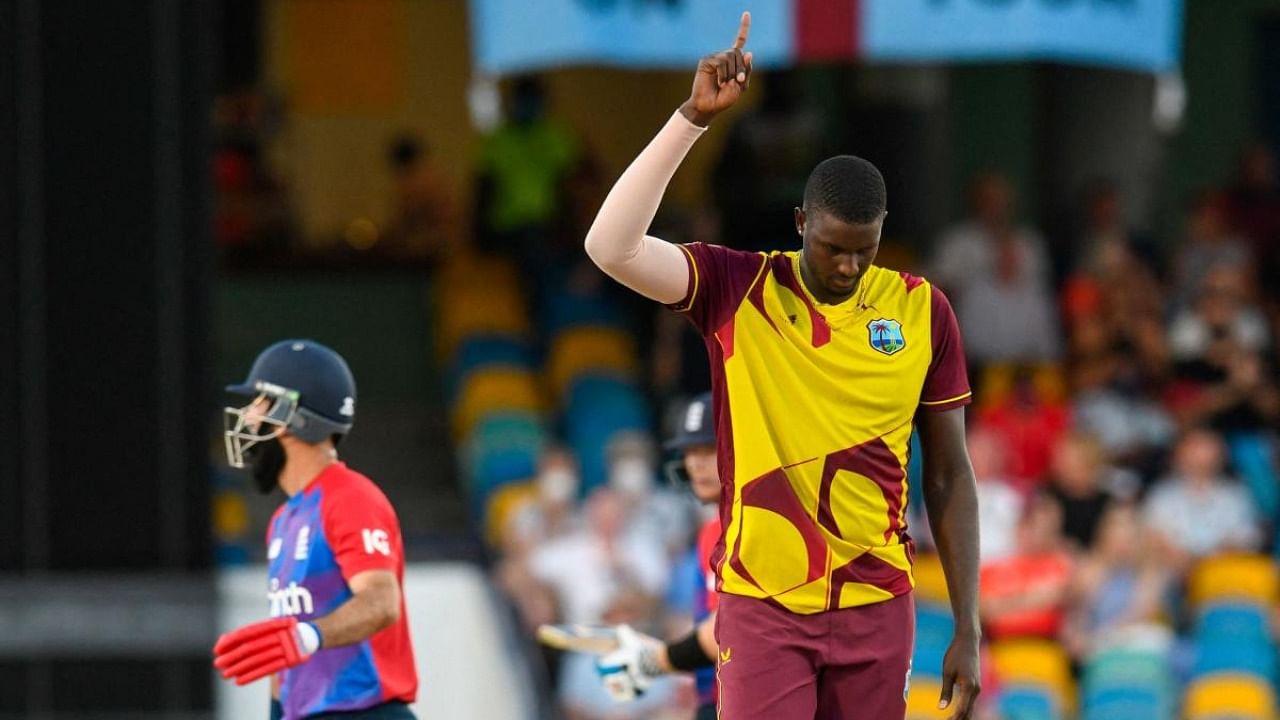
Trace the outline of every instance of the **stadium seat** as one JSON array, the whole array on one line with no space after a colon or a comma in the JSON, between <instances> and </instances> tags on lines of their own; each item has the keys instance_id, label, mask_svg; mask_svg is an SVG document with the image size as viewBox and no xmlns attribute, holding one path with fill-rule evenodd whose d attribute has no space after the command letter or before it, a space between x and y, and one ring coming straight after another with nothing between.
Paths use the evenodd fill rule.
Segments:
<instances>
[{"instance_id":1,"label":"stadium seat","mask_svg":"<svg viewBox=\"0 0 1280 720\"><path fill-rule=\"evenodd\" d=\"M1278 472L1275 443L1266 433L1235 432L1228 435L1226 439L1232 464L1251 494L1260 517L1274 517L1280 509L1280 478Z\"/></svg>"},{"instance_id":2,"label":"stadium seat","mask_svg":"<svg viewBox=\"0 0 1280 720\"><path fill-rule=\"evenodd\" d=\"M545 433L536 415L526 412L498 412L486 416L478 421L461 446L460 464L470 485L493 486L533 477L536 473L539 459L546 443Z\"/></svg>"},{"instance_id":3,"label":"stadium seat","mask_svg":"<svg viewBox=\"0 0 1280 720\"><path fill-rule=\"evenodd\" d=\"M567 328L553 339L548 350L546 363L547 377L555 397L562 398L574 380L584 375L610 375L625 379L634 378L638 368L637 352L631 337L621 329L595 326Z\"/></svg>"},{"instance_id":4,"label":"stadium seat","mask_svg":"<svg viewBox=\"0 0 1280 720\"><path fill-rule=\"evenodd\" d=\"M1038 639L1008 639L991 643L991 654L996 672L1002 684L1014 686L1040 687L1050 694L1055 707L1068 714L1075 710L1075 690L1068 657L1063 649L1055 643Z\"/></svg>"},{"instance_id":5,"label":"stadium seat","mask_svg":"<svg viewBox=\"0 0 1280 720\"><path fill-rule=\"evenodd\" d=\"M907 706L906 720L944 720L949 717L951 710L939 710L937 706L941 690L941 682L939 678L921 674L916 674L913 668L913 675L910 683Z\"/></svg>"},{"instance_id":6,"label":"stadium seat","mask_svg":"<svg viewBox=\"0 0 1280 720\"><path fill-rule=\"evenodd\" d=\"M469 256L451 264L441 272L432 300L434 315L437 319L437 351L439 359L446 361L453 356L463 341L476 335L492 333L505 333L523 337L530 336L529 308L514 269L508 261L493 259L478 259Z\"/></svg>"},{"instance_id":7,"label":"stadium seat","mask_svg":"<svg viewBox=\"0 0 1280 720\"><path fill-rule=\"evenodd\" d=\"M944 655L951 641L954 629L954 621L949 608L928 602L918 602L916 609L916 629L915 644L912 664L913 670L927 676L941 676Z\"/></svg>"},{"instance_id":8,"label":"stadium seat","mask_svg":"<svg viewBox=\"0 0 1280 720\"><path fill-rule=\"evenodd\" d=\"M1038 684L1011 684L1003 687L999 695L998 706L1002 720L1059 720L1065 716L1062 707L1063 698L1058 697L1052 688Z\"/></svg>"},{"instance_id":9,"label":"stadium seat","mask_svg":"<svg viewBox=\"0 0 1280 720\"><path fill-rule=\"evenodd\" d=\"M472 428L484 416L498 412L527 411L537 413L542 406L539 390L534 376L527 371L512 369L480 370L467 377L452 408L453 427L456 438L465 439Z\"/></svg>"},{"instance_id":10,"label":"stadium seat","mask_svg":"<svg viewBox=\"0 0 1280 720\"><path fill-rule=\"evenodd\" d=\"M1117 648L1097 653L1085 666L1082 678L1081 699L1083 720L1167 720L1173 717L1176 701L1171 670L1167 652L1124 648Z\"/></svg>"},{"instance_id":11,"label":"stadium seat","mask_svg":"<svg viewBox=\"0 0 1280 720\"><path fill-rule=\"evenodd\" d=\"M579 462L582 487L584 493L603 483L606 479L608 443L615 434L624 430L648 431L651 426L648 404L642 394L633 386L616 378L588 376L578 379L571 385L563 412L563 437L575 453Z\"/></svg>"},{"instance_id":12,"label":"stadium seat","mask_svg":"<svg viewBox=\"0 0 1280 720\"><path fill-rule=\"evenodd\" d=\"M1277 662L1275 646L1263 637L1248 641L1229 640L1217 641L1197 641L1195 648L1195 658L1191 677L1196 678L1226 672L1253 676L1274 684L1277 679Z\"/></svg>"},{"instance_id":13,"label":"stadium seat","mask_svg":"<svg viewBox=\"0 0 1280 720\"><path fill-rule=\"evenodd\" d=\"M1278 597L1277 590L1280 584L1275 565L1268 556L1253 554L1228 554L1205 559L1192 570L1188 582L1188 603L1192 609L1197 609L1211 602L1220 601L1237 601L1250 602L1266 607L1273 605Z\"/></svg>"},{"instance_id":14,"label":"stadium seat","mask_svg":"<svg viewBox=\"0 0 1280 720\"><path fill-rule=\"evenodd\" d=\"M919 554L915 559L913 565L913 574L915 581L915 595L918 603L926 602L949 607L949 595L940 559L935 553Z\"/></svg>"},{"instance_id":15,"label":"stadium seat","mask_svg":"<svg viewBox=\"0 0 1280 720\"><path fill-rule=\"evenodd\" d=\"M582 326L606 327L624 329L626 325L618 308L605 297L598 294L583 296L564 291L558 291L551 294L541 306L540 332L548 337L554 337L567 329Z\"/></svg>"},{"instance_id":16,"label":"stadium seat","mask_svg":"<svg viewBox=\"0 0 1280 720\"><path fill-rule=\"evenodd\" d=\"M1171 720L1174 716L1174 706L1168 695L1163 695L1144 688L1134 688L1114 687L1100 693L1085 701L1080 720Z\"/></svg>"},{"instance_id":17,"label":"stadium seat","mask_svg":"<svg viewBox=\"0 0 1280 720\"><path fill-rule=\"evenodd\" d=\"M521 337L504 334L481 334L468 337L460 345L451 365L451 373L458 378L482 368L497 366L531 369L533 364L530 349Z\"/></svg>"},{"instance_id":18,"label":"stadium seat","mask_svg":"<svg viewBox=\"0 0 1280 720\"><path fill-rule=\"evenodd\" d=\"M483 513L485 538L490 547L502 548L507 540L506 535L513 515L533 500L537 493L535 485L531 482L518 482L508 484L494 490L485 503Z\"/></svg>"},{"instance_id":19,"label":"stadium seat","mask_svg":"<svg viewBox=\"0 0 1280 720\"><path fill-rule=\"evenodd\" d=\"M1275 700L1273 688L1264 681L1252 676L1224 673L1200 678L1191 683L1186 693L1184 703L1184 716L1186 720L1220 720L1224 718L1235 720L1274 720Z\"/></svg>"},{"instance_id":20,"label":"stadium seat","mask_svg":"<svg viewBox=\"0 0 1280 720\"><path fill-rule=\"evenodd\" d=\"M1263 606L1237 602L1214 602L1201 607L1195 622L1195 636L1198 642L1223 644L1228 643L1246 644L1268 642L1269 634L1268 610Z\"/></svg>"}]
</instances>

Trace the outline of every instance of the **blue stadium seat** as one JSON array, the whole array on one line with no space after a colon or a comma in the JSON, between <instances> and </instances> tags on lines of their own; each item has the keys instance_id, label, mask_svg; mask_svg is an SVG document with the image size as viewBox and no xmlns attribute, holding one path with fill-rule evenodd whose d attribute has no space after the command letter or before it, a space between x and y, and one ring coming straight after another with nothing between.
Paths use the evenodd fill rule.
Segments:
<instances>
[{"instance_id":1,"label":"blue stadium seat","mask_svg":"<svg viewBox=\"0 0 1280 720\"><path fill-rule=\"evenodd\" d=\"M951 640L954 629L954 622L951 612L948 608L931 603L920 602L916 607L916 630L915 645L912 663L913 672L931 676L941 677L943 660L947 648Z\"/></svg>"},{"instance_id":2,"label":"blue stadium seat","mask_svg":"<svg viewBox=\"0 0 1280 720\"><path fill-rule=\"evenodd\" d=\"M1050 689L1034 685L1009 685L1002 688L998 705L1003 720L1060 720L1063 716L1061 709L1057 707Z\"/></svg>"},{"instance_id":3,"label":"blue stadium seat","mask_svg":"<svg viewBox=\"0 0 1280 720\"><path fill-rule=\"evenodd\" d=\"M1263 608L1250 603L1216 602L1204 607L1196 620L1194 634L1197 642L1228 643L1252 643L1263 641L1269 637L1268 621Z\"/></svg>"},{"instance_id":4,"label":"blue stadium seat","mask_svg":"<svg viewBox=\"0 0 1280 720\"><path fill-rule=\"evenodd\" d=\"M1192 674L1192 679L1219 672L1229 672L1256 676L1271 683L1275 683L1277 679L1277 667L1276 648L1264 637L1260 637L1251 642L1225 641L1201 641L1196 644L1196 651Z\"/></svg>"},{"instance_id":5,"label":"blue stadium seat","mask_svg":"<svg viewBox=\"0 0 1280 720\"><path fill-rule=\"evenodd\" d=\"M624 430L648 431L651 427L650 411L643 395L631 384L613 377L586 375L575 380L570 387L562 415L563 435L579 460L583 493L605 482L607 472L607 445L615 434Z\"/></svg>"},{"instance_id":6,"label":"blue stadium seat","mask_svg":"<svg viewBox=\"0 0 1280 720\"><path fill-rule=\"evenodd\" d=\"M462 341L453 359L446 385L447 403L452 404L456 394L469 374L481 368L500 367L514 367L532 370L533 364L528 346L517 336L501 334L485 334L470 337Z\"/></svg>"},{"instance_id":7,"label":"blue stadium seat","mask_svg":"<svg viewBox=\"0 0 1280 720\"><path fill-rule=\"evenodd\" d=\"M616 306L605 297L597 294L585 297L564 291L555 291L542 303L541 324L541 335L548 338L553 337L566 328L584 325L593 325L626 329L627 324Z\"/></svg>"},{"instance_id":8,"label":"blue stadium seat","mask_svg":"<svg viewBox=\"0 0 1280 720\"><path fill-rule=\"evenodd\" d=\"M1174 714L1172 698L1169 694L1158 692L1150 688L1130 687L1111 687L1086 699L1080 720L1172 720Z\"/></svg>"},{"instance_id":9,"label":"blue stadium seat","mask_svg":"<svg viewBox=\"0 0 1280 720\"><path fill-rule=\"evenodd\" d=\"M529 413L513 412L487 415L478 422L462 446L460 459L475 510L481 512L490 493L507 483L529 479L536 475L539 458L546 442L545 433L536 415Z\"/></svg>"}]
</instances>

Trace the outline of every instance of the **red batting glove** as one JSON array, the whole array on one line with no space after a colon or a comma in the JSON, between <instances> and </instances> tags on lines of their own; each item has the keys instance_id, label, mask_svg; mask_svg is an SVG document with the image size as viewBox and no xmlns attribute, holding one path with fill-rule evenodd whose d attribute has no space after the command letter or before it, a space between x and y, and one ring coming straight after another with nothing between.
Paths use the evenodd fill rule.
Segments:
<instances>
[{"instance_id":1,"label":"red batting glove","mask_svg":"<svg viewBox=\"0 0 1280 720\"><path fill-rule=\"evenodd\" d=\"M223 679L234 679L238 685L244 685L287 668L300 664L309 656L299 645L297 627L299 622L293 617L280 617L252 624L224 634L219 639L214 648L214 666L222 671Z\"/></svg>"}]
</instances>

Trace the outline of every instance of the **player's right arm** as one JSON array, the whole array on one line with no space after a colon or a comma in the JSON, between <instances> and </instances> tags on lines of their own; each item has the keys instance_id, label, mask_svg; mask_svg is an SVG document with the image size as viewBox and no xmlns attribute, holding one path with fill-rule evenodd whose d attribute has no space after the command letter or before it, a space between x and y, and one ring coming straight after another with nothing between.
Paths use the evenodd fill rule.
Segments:
<instances>
[{"instance_id":1,"label":"player's right arm","mask_svg":"<svg viewBox=\"0 0 1280 720\"><path fill-rule=\"evenodd\" d=\"M691 672L715 666L718 649L714 633L715 613L704 619L687 635L679 640L665 643L655 638L633 630L628 626L616 626L619 648L597 659L597 667L603 687L614 700L621 702L632 700L647 689L654 680L663 675L674 672Z\"/></svg>"},{"instance_id":2,"label":"player's right arm","mask_svg":"<svg viewBox=\"0 0 1280 720\"><path fill-rule=\"evenodd\" d=\"M752 54L743 52L750 26L750 13L743 13L737 36L730 49L700 58L690 96L618 180L606 198L585 240L585 248L594 263L617 281L649 298L665 304L674 304L687 297L691 276L684 252L674 245L646 234L672 176L691 147L715 116L735 104L748 84L752 66Z\"/></svg>"}]
</instances>

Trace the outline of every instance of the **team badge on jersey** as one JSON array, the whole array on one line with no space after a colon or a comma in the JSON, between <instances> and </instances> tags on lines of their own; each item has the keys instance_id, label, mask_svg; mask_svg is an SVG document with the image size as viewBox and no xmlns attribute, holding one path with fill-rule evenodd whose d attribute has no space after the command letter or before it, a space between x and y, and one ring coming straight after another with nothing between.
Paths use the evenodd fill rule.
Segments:
<instances>
[{"instance_id":1,"label":"team badge on jersey","mask_svg":"<svg viewBox=\"0 0 1280 720\"><path fill-rule=\"evenodd\" d=\"M872 348L887 355L893 355L905 347L905 339L900 321L892 319L875 319L868 323L869 341Z\"/></svg>"}]
</instances>

